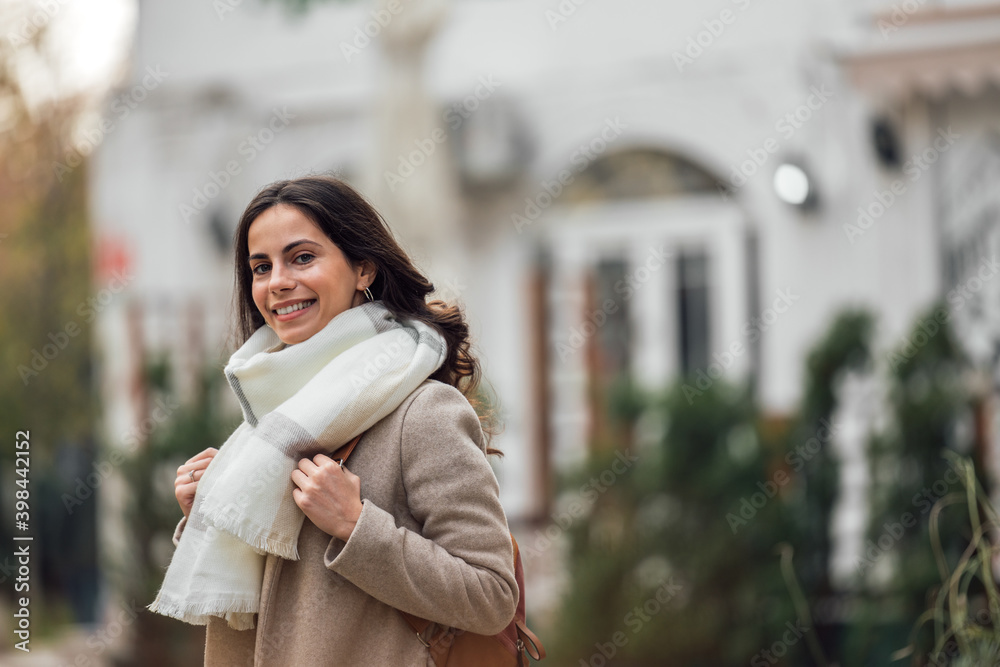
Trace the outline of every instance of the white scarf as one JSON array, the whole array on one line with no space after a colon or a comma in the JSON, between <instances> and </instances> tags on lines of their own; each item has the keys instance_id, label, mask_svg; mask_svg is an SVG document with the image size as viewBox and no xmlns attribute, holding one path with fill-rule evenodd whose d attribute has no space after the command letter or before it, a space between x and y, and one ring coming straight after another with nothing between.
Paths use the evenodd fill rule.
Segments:
<instances>
[{"instance_id":1,"label":"white scarf","mask_svg":"<svg viewBox=\"0 0 1000 667\"><path fill-rule=\"evenodd\" d=\"M199 481L193 506L151 611L203 626L211 615L225 618L233 629L254 628L253 614L258 611L266 553L298 561L297 543L304 516L292 498L291 474L301 458L334 451L393 411L406 397L441 366L447 354L446 342L438 331L417 319L397 319L379 300L351 308L337 315L320 331L304 342L283 347L273 329L262 325L230 359L223 372L241 404L244 421L219 449Z\"/></svg>"}]
</instances>

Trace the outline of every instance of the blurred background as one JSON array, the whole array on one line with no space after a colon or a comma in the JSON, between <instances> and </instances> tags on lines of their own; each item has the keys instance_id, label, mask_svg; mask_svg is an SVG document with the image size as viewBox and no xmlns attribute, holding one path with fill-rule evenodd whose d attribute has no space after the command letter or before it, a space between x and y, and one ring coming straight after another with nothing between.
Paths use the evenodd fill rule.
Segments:
<instances>
[{"instance_id":1,"label":"blurred background","mask_svg":"<svg viewBox=\"0 0 1000 667\"><path fill-rule=\"evenodd\" d=\"M1000 657L997 501L1000 460L1000 3L949 0L214 0L1 0L0 10L0 323L2 446L0 453L0 665L201 665L204 630L147 612L174 549L170 537L180 514L171 489L177 465L205 447L218 446L239 422L239 409L220 371L231 353L232 231L257 189L277 179L327 172L348 180L373 201L443 299L464 306L504 430L495 443L506 455L493 464L525 566L528 621L548 648L547 665L986 665ZM31 545L28 569L15 551Z\"/></svg>"}]
</instances>

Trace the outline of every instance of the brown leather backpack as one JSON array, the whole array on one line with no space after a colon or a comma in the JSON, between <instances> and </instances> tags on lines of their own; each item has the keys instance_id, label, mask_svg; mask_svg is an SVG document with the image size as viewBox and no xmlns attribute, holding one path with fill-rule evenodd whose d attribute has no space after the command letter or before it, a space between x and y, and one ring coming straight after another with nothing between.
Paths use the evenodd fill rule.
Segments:
<instances>
[{"instance_id":1,"label":"brown leather backpack","mask_svg":"<svg viewBox=\"0 0 1000 667\"><path fill-rule=\"evenodd\" d=\"M523 667L528 665L527 654L537 661L545 658L545 650L538 638L525 625L524 583L523 568L516 539L511 535L514 556L515 576L520 593L514 617L506 628L498 635L482 635L447 627L441 628L434 623L401 611L402 615L416 632L418 640L428 649L437 667Z\"/></svg>"},{"instance_id":2,"label":"brown leather backpack","mask_svg":"<svg viewBox=\"0 0 1000 667\"><path fill-rule=\"evenodd\" d=\"M545 649L535 634L527 628L525 621L524 573L517 542L511 533L516 582L520 593L514 617L503 631L495 635L482 635L441 625L404 612L399 612L413 629L419 642L428 649L436 667L527 667L529 654L535 661L545 658ZM362 436L358 435L350 442L331 454L331 458L345 462Z\"/></svg>"}]
</instances>

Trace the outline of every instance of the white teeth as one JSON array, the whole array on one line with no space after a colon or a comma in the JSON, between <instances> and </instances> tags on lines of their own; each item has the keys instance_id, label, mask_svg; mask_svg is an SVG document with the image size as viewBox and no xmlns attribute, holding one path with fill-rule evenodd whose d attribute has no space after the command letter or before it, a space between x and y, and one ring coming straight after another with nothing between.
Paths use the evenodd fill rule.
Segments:
<instances>
[{"instance_id":1,"label":"white teeth","mask_svg":"<svg viewBox=\"0 0 1000 667\"><path fill-rule=\"evenodd\" d=\"M284 315L307 307L313 304L315 300L310 300L291 305L285 308L281 308L274 311L279 315Z\"/></svg>"}]
</instances>

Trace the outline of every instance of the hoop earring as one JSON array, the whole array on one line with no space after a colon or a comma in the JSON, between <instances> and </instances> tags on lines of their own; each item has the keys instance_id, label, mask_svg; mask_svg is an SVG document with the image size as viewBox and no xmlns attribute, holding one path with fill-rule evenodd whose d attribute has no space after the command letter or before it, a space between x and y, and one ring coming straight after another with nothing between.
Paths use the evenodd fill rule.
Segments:
<instances>
[{"instance_id":1,"label":"hoop earring","mask_svg":"<svg viewBox=\"0 0 1000 667\"><path fill-rule=\"evenodd\" d=\"M374 300L373 296L368 287L364 288L364 292L369 302L373 302Z\"/></svg>"}]
</instances>

